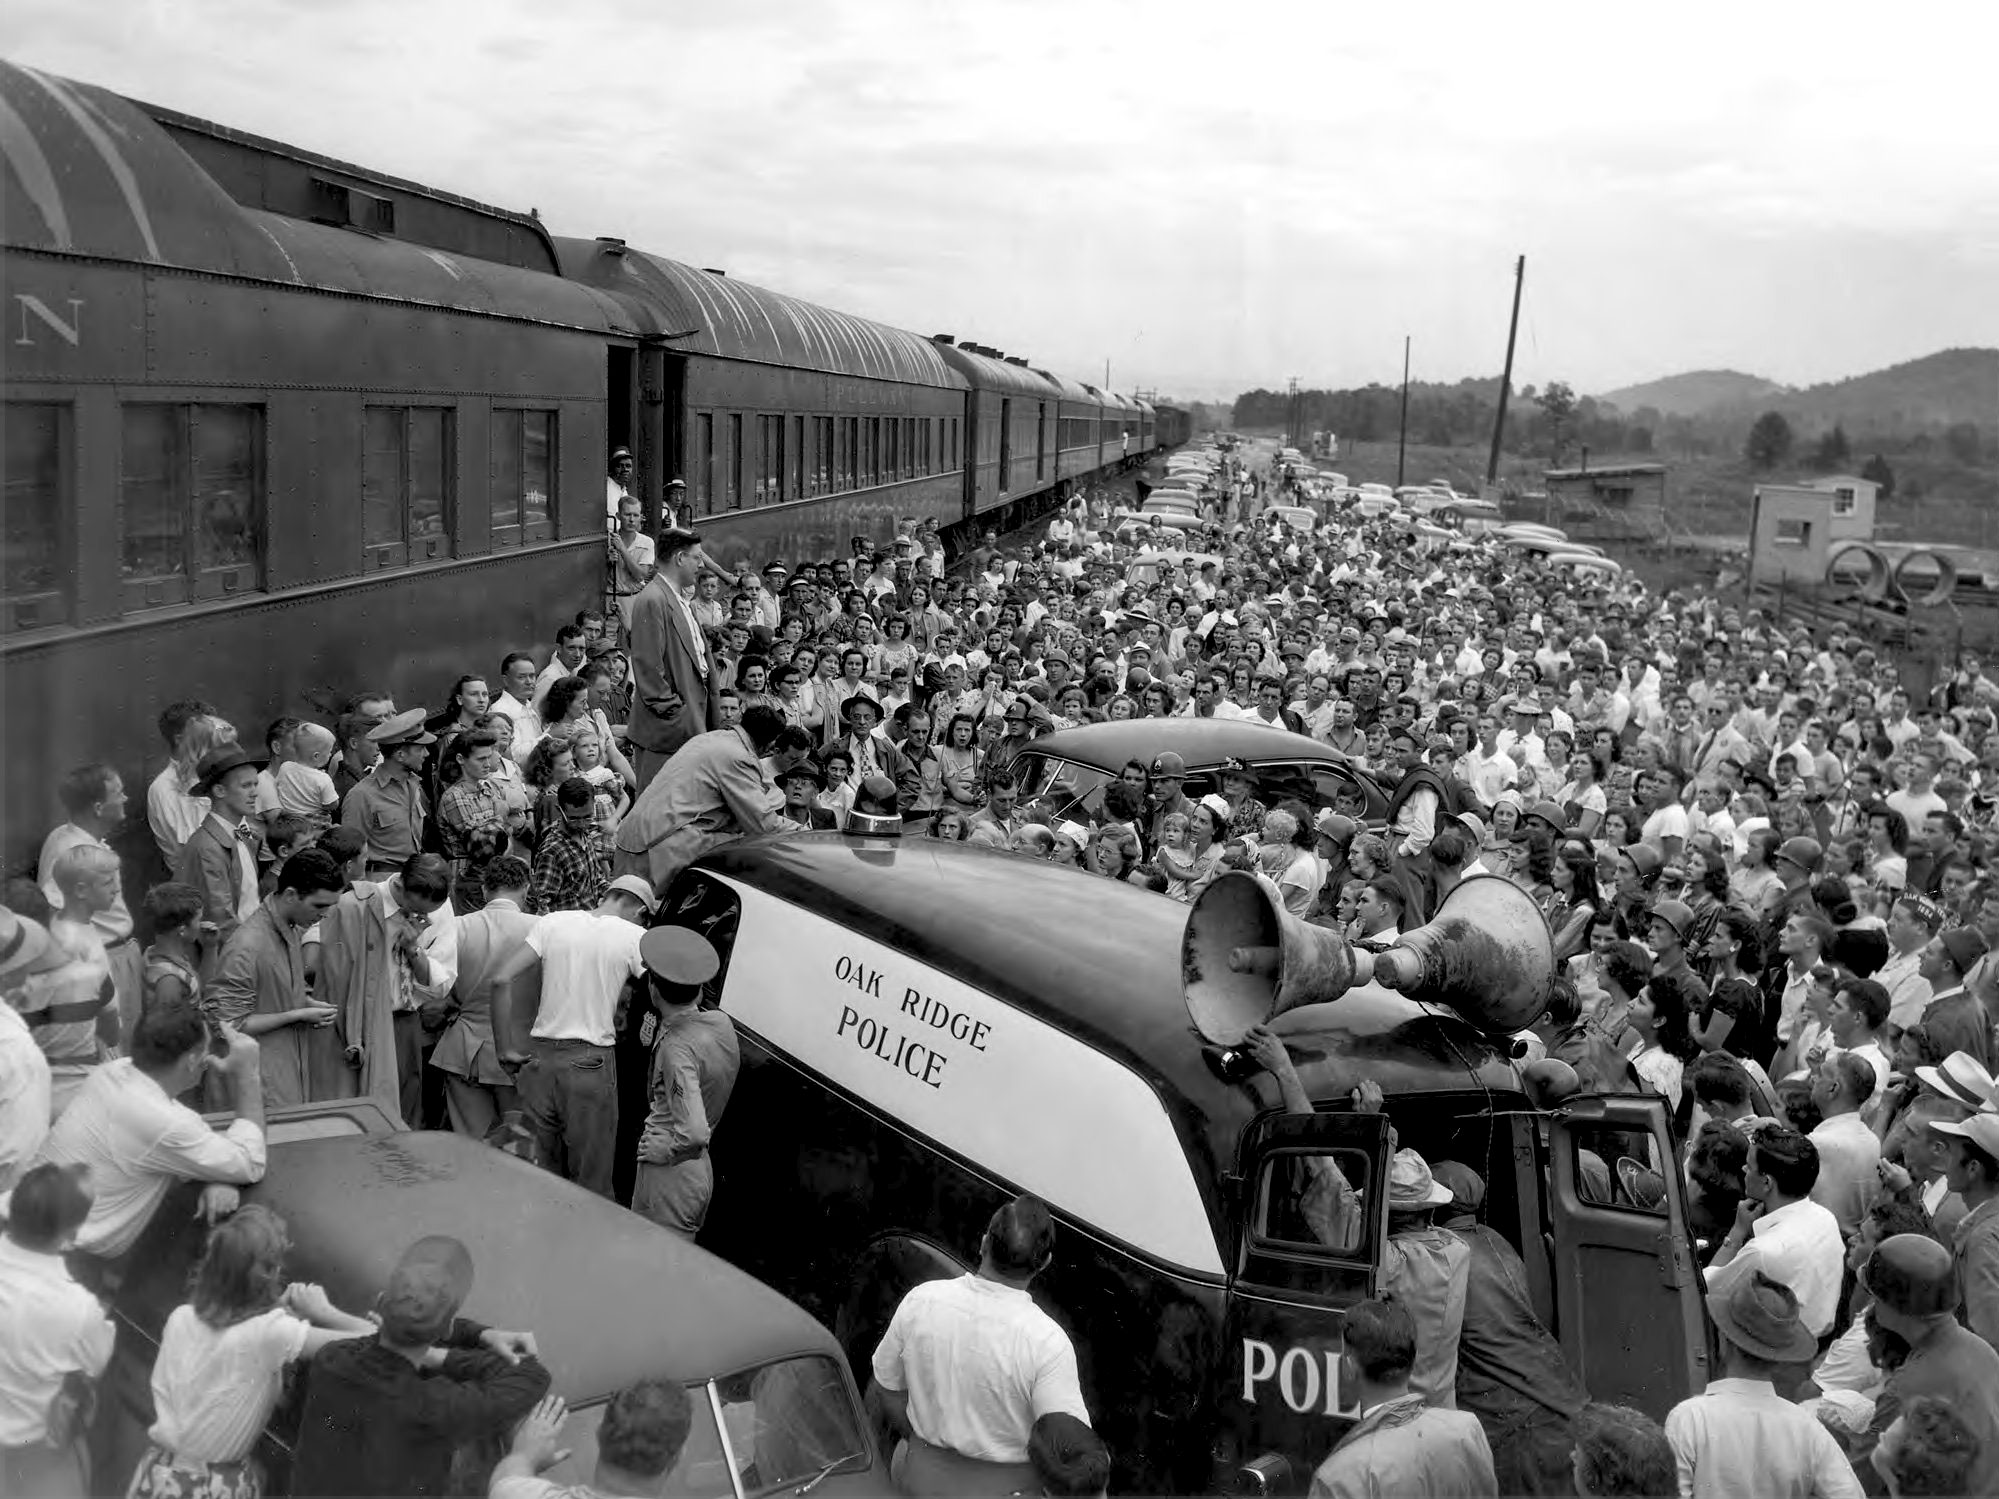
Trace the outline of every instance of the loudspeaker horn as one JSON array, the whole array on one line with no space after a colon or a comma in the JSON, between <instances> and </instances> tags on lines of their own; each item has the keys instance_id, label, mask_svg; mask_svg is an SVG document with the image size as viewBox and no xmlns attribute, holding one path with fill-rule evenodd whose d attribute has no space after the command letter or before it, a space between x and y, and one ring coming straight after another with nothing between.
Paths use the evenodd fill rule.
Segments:
<instances>
[{"instance_id":1,"label":"loudspeaker horn","mask_svg":"<svg viewBox=\"0 0 1999 1499\"><path fill-rule=\"evenodd\" d=\"M1216 1046L1236 1046L1251 1028L1299 1006L1330 1001L1367 982L1449 1007L1479 1028L1500 1036L1524 1030L1546 1007L1556 974L1553 939L1545 917L1527 893L1506 879L1485 876L1464 880L1448 894L1430 924L1404 935L1386 952L1357 948L1329 930L1299 921L1253 875L1235 871L1218 878L1193 904L1183 935L1183 999L1197 1031Z\"/></svg>"},{"instance_id":2,"label":"loudspeaker horn","mask_svg":"<svg viewBox=\"0 0 1999 1499\"><path fill-rule=\"evenodd\" d=\"M1922 606L1940 605L1952 599L1957 583L1957 567L1947 554L1926 548L1918 548L1906 554L1894 565L1893 578L1896 591L1911 605Z\"/></svg>"},{"instance_id":3,"label":"loudspeaker horn","mask_svg":"<svg viewBox=\"0 0 1999 1499\"><path fill-rule=\"evenodd\" d=\"M1865 542L1851 540L1836 544L1827 559L1825 582L1831 586L1856 587L1864 599L1878 602L1886 597L1893 581L1894 569L1884 554Z\"/></svg>"}]
</instances>

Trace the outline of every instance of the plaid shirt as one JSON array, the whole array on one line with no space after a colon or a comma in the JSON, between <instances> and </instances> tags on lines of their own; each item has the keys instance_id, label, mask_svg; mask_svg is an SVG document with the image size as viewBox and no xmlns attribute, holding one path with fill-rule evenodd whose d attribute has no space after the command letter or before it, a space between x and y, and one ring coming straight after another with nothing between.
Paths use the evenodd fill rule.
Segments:
<instances>
[{"instance_id":1,"label":"plaid shirt","mask_svg":"<svg viewBox=\"0 0 1999 1499\"><path fill-rule=\"evenodd\" d=\"M601 901L608 886L608 856L601 837L594 828L580 838L571 832L566 822L557 819L544 830L537 844L532 868L534 897L538 911L591 910Z\"/></svg>"},{"instance_id":2,"label":"plaid shirt","mask_svg":"<svg viewBox=\"0 0 1999 1499\"><path fill-rule=\"evenodd\" d=\"M483 780L461 780L447 789L440 799L437 816L440 840L444 854L454 860L462 860L467 856L470 834L484 830L505 830L509 808L504 785L497 777Z\"/></svg>"}]
</instances>

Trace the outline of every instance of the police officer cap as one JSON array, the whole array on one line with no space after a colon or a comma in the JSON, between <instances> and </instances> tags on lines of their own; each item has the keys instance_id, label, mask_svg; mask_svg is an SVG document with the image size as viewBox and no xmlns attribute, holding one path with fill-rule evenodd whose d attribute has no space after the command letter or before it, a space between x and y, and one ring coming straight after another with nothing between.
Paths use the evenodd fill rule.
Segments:
<instances>
[{"instance_id":1,"label":"police officer cap","mask_svg":"<svg viewBox=\"0 0 1999 1499\"><path fill-rule=\"evenodd\" d=\"M409 744L431 744L437 737L426 729L426 712L421 708L411 708L398 713L368 732L369 739L383 748Z\"/></svg>"},{"instance_id":2,"label":"police officer cap","mask_svg":"<svg viewBox=\"0 0 1999 1499\"><path fill-rule=\"evenodd\" d=\"M1880 1243L1860 1272L1859 1279L1878 1302L1908 1317L1931 1317L1953 1313L1959 1302L1958 1280L1951 1252L1934 1239L1918 1234L1898 1234Z\"/></svg>"},{"instance_id":3,"label":"police officer cap","mask_svg":"<svg viewBox=\"0 0 1999 1499\"><path fill-rule=\"evenodd\" d=\"M711 980L719 970L720 958L712 944L697 932L677 926L661 926L647 931L641 940L640 955L650 974L664 983L686 987L697 986Z\"/></svg>"}]
</instances>

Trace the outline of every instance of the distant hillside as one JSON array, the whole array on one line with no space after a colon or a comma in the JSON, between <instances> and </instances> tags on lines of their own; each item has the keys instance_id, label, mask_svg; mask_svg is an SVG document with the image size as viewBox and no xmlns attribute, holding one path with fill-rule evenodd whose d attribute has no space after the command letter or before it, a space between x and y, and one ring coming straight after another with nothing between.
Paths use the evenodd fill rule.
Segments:
<instances>
[{"instance_id":1,"label":"distant hillside","mask_svg":"<svg viewBox=\"0 0 1999 1499\"><path fill-rule=\"evenodd\" d=\"M1817 427L1843 423L1849 432L1909 432L1969 422L1989 431L1999 426L1999 349L1964 348L1946 350L1876 372L1789 393L1766 404Z\"/></svg>"},{"instance_id":2,"label":"distant hillside","mask_svg":"<svg viewBox=\"0 0 1999 1499\"><path fill-rule=\"evenodd\" d=\"M1597 398L1630 415L1647 406L1667 416L1693 417L1723 411L1785 393L1788 388L1764 378L1731 370L1714 370L1683 373L1605 393Z\"/></svg>"},{"instance_id":3,"label":"distant hillside","mask_svg":"<svg viewBox=\"0 0 1999 1499\"><path fill-rule=\"evenodd\" d=\"M1821 431L1839 423L1851 434L1886 437L1908 436L1968 422L1988 431L1999 429L1999 349L1949 349L1868 374L1800 389L1732 371L1690 372L1614 391L1597 398L1630 415L1648 406L1668 416L1743 427L1762 411L1779 410L1805 431Z\"/></svg>"}]
</instances>

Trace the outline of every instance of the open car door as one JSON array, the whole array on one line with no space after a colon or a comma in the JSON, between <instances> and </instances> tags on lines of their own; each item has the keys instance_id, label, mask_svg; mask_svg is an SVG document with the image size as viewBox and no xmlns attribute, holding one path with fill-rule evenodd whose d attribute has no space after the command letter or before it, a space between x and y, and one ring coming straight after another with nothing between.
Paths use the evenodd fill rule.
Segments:
<instances>
[{"instance_id":1,"label":"open car door","mask_svg":"<svg viewBox=\"0 0 1999 1499\"><path fill-rule=\"evenodd\" d=\"M1550 1119L1551 1182L1550 1203L1556 1307L1560 1340L1594 1399L1634 1406L1661 1421L1676 1402L1703 1389L1710 1375L1703 1283L1691 1246L1681 1170L1671 1142L1664 1101L1654 1096L1587 1096L1571 1099Z\"/></svg>"},{"instance_id":2,"label":"open car door","mask_svg":"<svg viewBox=\"0 0 1999 1499\"><path fill-rule=\"evenodd\" d=\"M1229 1304L1219 1452L1231 1453L1234 1476L1224 1487L1236 1493L1302 1494L1313 1471L1359 1413L1353 1391L1340 1388L1338 1360L1345 1309L1373 1294L1386 1222L1387 1118L1379 1113L1268 1113L1253 1122L1244 1139L1237 1197L1238 1250L1234 1291Z\"/></svg>"}]
</instances>

